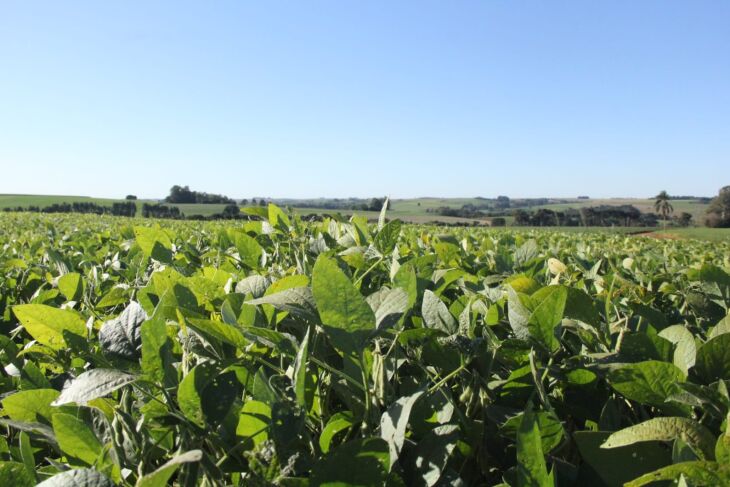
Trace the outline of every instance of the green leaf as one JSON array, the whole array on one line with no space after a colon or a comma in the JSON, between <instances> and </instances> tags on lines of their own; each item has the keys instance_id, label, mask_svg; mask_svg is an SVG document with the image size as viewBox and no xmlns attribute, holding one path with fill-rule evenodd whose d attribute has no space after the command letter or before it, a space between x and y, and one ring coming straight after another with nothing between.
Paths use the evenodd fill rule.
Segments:
<instances>
[{"instance_id":1,"label":"green leaf","mask_svg":"<svg viewBox=\"0 0 730 487\"><path fill-rule=\"evenodd\" d=\"M58 412L50 405L57 399L60 394L58 391L51 389L32 389L34 390L21 391L6 397L2 401L2 405L5 413L14 421L29 422L40 422L41 420L50 421L54 412Z\"/></svg>"},{"instance_id":2,"label":"green leaf","mask_svg":"<svg viewBox=\"0 0 730 487\"><path fill-rule=\"evenodd\" d=\"M294 364L293 379L293 385L297 401L297 402L305 411L308 410L306 396L306 381L310 328L308 328L299 347Z\"/></svg>"},{"instance_id":3,"label":"green leaf","mask_svg":"<svg viewBox=\"0 0 730 487\"><path fill-rule=\"evenodd\" d=\"M16 305L12 308L15 315L29 334L40 343L56 350L68 347L63 333L66 332L83 337L86 335L86 329L85 320L74 311L55 308L41 304Z\"/></svg>"},{"instance_id":4,"label":"green leaf","mask_svg":"<svg viewBox=\"0 0 730 487\"><path fill-rule=\"evenodd\" d=\"M117 318L105 322L102 326L99 333L99 341L104 353L129 360L135 360L140 357L141 341L141 324L148 319L147 315L143 308L136 302L131 302Z\"/></svg>"},{"instance_id":5,"label":"green leaf","mask_svg":"<svg viewBox=\"0 0 730 487\"><path fill-rule=\"evenodd\" d=\"M378 330L388 329L396 324L403 315L408 307L408 295L402 288L395 288L391 289L383 288L384 290L381 294L382 299L375 310L375 314L376 326Z\"/></svg>"},{"instance_id":6,"label":"green leaf","mask_svg":"<svg viewBox=\"0 0 730 487\"><path fill-rule=\"evenodd\" d=\"M37 485L37 487L115 487L114 483L107 477L101 473L92 469L78 469L71 470L57 474Z\"/></svg>"},{"instance_id":7,"label":"green leaf","mask_svg":"<svg viewBox=\"0 0 730 487\"><path fill-rule=\"evenodd\" d=\"M418 398L423 394L422 389L408 396L401 397L394 403L383 414L380 421L381 437L388 443L389 459L388 470L396 462L404 445L406 429L411 411Z\"/></svg>"},{"instance_id":8,"label":"green leaf","mask_svg":"<svg viewBox=\"0 0 730 487\"><path fill-rule=\"evenodd\" d=\"M292 225L287 215L276 205L272 203L268 203L268 216L269 222L271 226L280 230L287 233L289 227Z\"/></svg>"},{"instance_id":9,"label":"green leaf","mask_svg":"<svg viewBox=\"0 0 730 487\"><path fill-rule=\"evenodd\" d=\"M315 263L312 273L312 290L324 328L332 344L340 350L346 353L361 354L362 346L375 330L375 316L372 310L363 297L334 261L324 256L320 256Z\"/></svg>"},{"instance_id":10,"label":"green leaf","mask_svg":"<svg viewBox=\"0 0 730 487\"><path fill-rule=\"evenodd\" d=\"M354 423L353 417L351 411L344 411L335 414L330 418L320 434L319 442L320 448L323 453L327 453L330 449L332 441L335 435L344 430L351 427Z\"/></svg>"},{"instance_id":11,"label":"green leaf","mask_svg":"<svg viewBox=\"0 0 730 487\"><path fill-rule=\"evenodd\" d=\"M61 449L65 454L78 459L88 465L94 465L104 449L102 445L89 427L81 420L69 414L61 413L53 414L52 422L55 435Z\"/></svg>"},{"instance_id":12,"label":"green leaf","mask_svg":"<svg viewBox=\"0 0 730 487\"><path fill-rule=\"evenodd\" d=\"M578 485L598 485L619 486L639 476L672 463L671 462L671 453L662 442L646 442L609 449L603 449L599 447L611 434L607 432L577 431L572 434L583 462L581 479L583 482Z\"/></svg>"},{"instance_id":13,"label":"green leaf","mask_svg":"<svg viewBox=\"0 0 730 487\"><path fill-rule=\"evenodd\" d=\"M17 462L0 462L0 485L6 486L23 487L32 487L36 485L36 482L33 476L29 473L27 471L24 464Z\"/></svg>"},{"instance_id":14,"label":"green leaf","mask_svg":"<svg viewBox=\"0 0 730 487\"><path fill-rule=\"evenodd\" d=\"M218 370L211 362L203 362L193 368L183 377L178 386L177 395L179 408L185 416L199 426L205 427L205 420L201 404L201 397L206 387L218 372Z\"/></svg>"},{"instance_id":15,"label":"green leaf","mask_svg":"<svg viewBox=\"0 0 730 487\"><path fill-rule=\"evenodd\" d=\"M677 384L684 381L685 377L681 370L674 365L669 363L652 360L625 365L618 369L611 370L608 375L608 379L612 387L626 398L648 405L661 407L666 405L664 401L677 390Z\"/></svg>"},{"instance_id":16,"label":"green leaf","mask_svg":"<svg viewBox=\"0 0 730 487\"><path fill-rule=\"evenodd\" d=\"M256 445L267 439L271 420L271 408L268 404L254 400L248 400L242 407L236 430L236 435L245 438L250 438L253 442Z\"/></svg>"},{"instance_id":17,"label":"green leaf","mask_svg":"<svg viewBox=\"0 0 730 487\"><path fill-rule=\"evenodd\" d=\"M456 333L458 330L458 324L447 308L443 301L430 290L426 290L423 297L421 313L426 327L439 330L449 335Z\"/></svg>"},{"instance_id":18,"label":"green leaf","mask_svg":"<svg viewBox=\"0 0 730 487\"><path fill-rule=\"evenodd\" d=\"M434 486L441 479L450 456L455 447L459 437L459 429L457 425L448 424L446 425L438 426L429 431L418 444L413 452L414 465L404 467L404 468L413 470L414 484L423 485L430 487Z\"/></svg>"},{"instance_id":19,"label":"green leaf","mask_svg":"<svg viewBox=\"0 0 730 487\"><path fill-rule=\"evenodd\" d=\"M58 287L62 294L66 297L68 301L77 301L81 298L83 291L83 280L81 274L75 273L68 273L60 277L58 281Z\"/></svg>"},{"instance_id":20,"label":"green leaf","mask_svg":"<svg viewBox=\"0 0 730 487\"><path fill-rule=\"evenodd\" d=\"M294 315L314 322L318 321L318 316L315 302L312 291L309 287L293 287L282 291L271 294L267 294L260 298L248 301L244 304L251 305L270 305L280 311L288 312Z\"/></svg>"},{"instance_id":21,"label":"green leaf","mask_svg":"<svg viewBox=\"0 0 730 487\"><path fill-rule=\"evenodd\" d=\"M136 487L166 487L170 478L181 465L188 463L199 462L203 456L202 450L191 450L176 456L170 460L153 472L142 477L135 483Z\"/></svg>"},{"instance_id":22,"label":"green leaf","mask_svg":"<svg viewBox=\"0 0 730 487\"><path fill-rule=\"evenodd\" d=\"M552 475L548 473L542 449L542 445L540 432L537 419L529 406L522 417L519 428L517 432L517 486L553 487L554 483Z\"/></svg>"},{"instance_id":23,"label":"green leaf","mask_svg":"<svg viewBox=\"0 0 730 487\"><path fill-rule=\"evenodd\" d=\"M339 487L367 487L384 484L388 477L387 473L389 461L388 446L386 442L380 438L370 437L351 441L343 444L332 450L313 466L310 485L316 486Z\"/></svg>"},{"instance_id":24,"label":"green leaf","mask_svg":"<svg viewBox=\"0 0 730 487\"><path fill-rule=\"evenodd\" d=\"M720 379L725 380L730 379L730 334L720 334L709 340L702 345L697 352L697 357L694 372L706 383L710 383Z\"/></svg>"},{"instance_id":25,"label":"green leaf","mask_svg":"<svg viewBox=\"0 0 730 487\"><path fill-rule=\"evenodd\" d=\"M33 450L28 433L26 431L22 431L19 435L19 453L27 473L35 478L36 474L36 469L35 471L36 464Z\"/></svg>"},{"instance_id":26,"label":"green leaf","mask_svg":"<svg viewBox=\"0 0 730 487\"><path fill-rule=\"evenodd\" d=\"M630 445L637 442L650 441L669 441L679 438L687 444L703 460L714 460L715 437L706 427L691 419L680 417L659 417L650 419L639 424L621 430L612 434L603 444L600 448L612 448Z\"/></svg>"},{"instance_id":27,"label":"green leaf","mask_svg":"<svg viewBox=\"0 0 730 487\"><path fill-rule=\"evenodd\" d=\"M625 487L638 487L666 480L675 480L682 476L693 485L714 486L725 486L730 484L730 465L723 465L715 462L701 461L692 461L671 465L644 475L625 484Z\"/></svg>"},{"instance_id":28,"label":"green leaf","mask_svg":"<svg viewBox=\"0 0 730 487\"><path fill-rule=\"evenodd\" d=\"M164 385L168 387L174 386L177 381L177 373L172 364L172 345L167 335L166 325L164 319L160 318L154 318L143 323L141 327L142 353L142 369L148 379Z\"/></svg>"},{"instance_id":29,"label":"green leaf","mask_svg":"<svg viewBox=\"0 0 730 487\"><path fill-rule=\"evenodd\" d=\"M168 263L172 263L172 242L166 233L159 226L151 227L135 226L134 229L135 238L137 243L145 255L161 262Z\"/></svg>"},{"instance_id":30,"label":"green leaf","mask_svg":"<svg viewBox=\"0 0 730 487\"><path fill-rule=\"evenodd\" d=\"M557 338L555 331L562 319L568 294L566 288L561 286L549 286L545 292L548 293L532 312L527 325L531 336L545 347L549 351L554 352L560 347L560 343Z\"/></svg>"},{"instance_id":31,"label":"green leaf","mask_svg":"<svg viewBox=\"0 0 730 487\"><path fill-rule=\"evenodd\" d=\"M240 261L252 269L259 269L261 257L263 253L263 249L259 243L253 238L242 232L235 232L233 240L237 250L238 250Z\"/></svg>"},{"instance_id":32,"label":"green leaf","mask_svg":"<svg viewBox=\"0 0 730 487\"><path fill-rule=\"evenodd\" d=\"M55 406L71 403L83 405L94 399L105 396L118 389L127 385L136 380L136 376L113 369L93 369L83 373L66 385L58 398L51 404Z\"/></svg>"},{"instance_id":33,"label":"green leaf","mask_svg":"<svg viewBox=\"0 0 730 487\"><path fill-rule=\"evenodd\" d=\"M695 366L697 350L694 337L690 331L685 327L681 325L672 325L661 331L658 335L663 338L673 343L675 347L673 358L673 363L687 376L689 369Z\"/></svg>"},{"instance_id":34,"label":"green leaf","mask_svg":"<svg viewBox=\"0 0 730 487\"><path fill-rule=\"evenodd\" d=\"M564 435L564 428L554 412L546 411L532 412L537 422L541 437L541 445L543 453L548 453L557 447L562 443ZM522 421L524 413L511 417L501 428L501 431L505 436L513 438L515 437Z\"/></svg>"},{"instance_id":35,"label":"green leaf","mask_svg":"<svg viewBox=\"0 0 730 487\"><path fill-rule=\"evenodd\" d=\"M401 229L401 222L397 220L392 220L383 226L381 230L379 230L373 241L374 246L384 255L392 251L397 242Z\"/></svg>"}]
</instances>

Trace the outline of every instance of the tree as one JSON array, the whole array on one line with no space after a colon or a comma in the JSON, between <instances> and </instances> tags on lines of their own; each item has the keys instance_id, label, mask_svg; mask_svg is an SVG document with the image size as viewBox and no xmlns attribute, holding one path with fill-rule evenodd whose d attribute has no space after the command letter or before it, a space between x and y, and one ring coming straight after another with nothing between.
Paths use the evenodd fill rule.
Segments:
<instances>
[{"instance_id":1,"label":"tree","mask_svg":"<svg viewBox=\"0 0 730 487\"><path fill-rule=\"evenodd\" d=\"M222 215L226 218L235 218L239 216L240 216L240 210L237 204L230 204L226 206L225 206L222 212Z\"/></svg>"},{"instance_id":2,"label":"tree","mask_svg":"<svg viewBox=\"0 0 730 487\"><path fill-rule=\"evenodd\" d=\"M678 224L683 227L687 227L691 224L692 218L693 218L691 213L686 212L682 212L677 218L676 216Z\"/></svg>"},{"instance_id":3,"label":"tree","mask_svg":"<svg viewBox=\"0 0 730 487\"><path fill-rule=\"evenodd\" d=\"M719 190L718 196L712 199L707 210L706 225L710 227L719 227L726 228L730 227L730 186L725 186Z\"/></svg>"},{"instance_id":4,"label":"tree","mask_svg":"<svg viewBox=\"0 0 730 487\"><path fill-rule=\"evenodd\" d=\"M662 215L663 222L663 226L666 227L666 222L669 214L673 212L673 207L670 202L669 202L671 198L665 190L662 190L655 198L655 210Z\"/></svg>"},{"instance_id":5,"label":"tree","mask_svg":"<svg viewBox=\"0 0 730 487\"><path fill-rule=\"evenodd\" d=\"M126 200L137 200L137 196L136 195L132 195L130 194L125 197Z\"/></svg>"},{"instance_id":6,"label":"tree","mask_svg":"<svg viewBox=\"0 0 730 487\"><path fill-rule=\"evenodd\" d=\"M247 206L248 204L248 200L244 198L240 202L241 206Z\"/></svg>"},{"instance_id":7,"label":"tree","mask_svg":"<svg viewBox=\"0 0 730 487\"><path fill-rule=\"evenodd\" d=\"M496 200L496 202L495 207L499 209L505 209L510 208L510 198L506 196L498 196Z\"/></svg>"},{"instance_id":8,"label":"tree","mask_svg":"<svg viewBox=\"0 0 730 487\"><path fill-rule=\"evenodd\" d=\"M265 207L267 205L265 200L262 197L259 201L259 206L261 207Z\"/></svg>"}]
</instances>

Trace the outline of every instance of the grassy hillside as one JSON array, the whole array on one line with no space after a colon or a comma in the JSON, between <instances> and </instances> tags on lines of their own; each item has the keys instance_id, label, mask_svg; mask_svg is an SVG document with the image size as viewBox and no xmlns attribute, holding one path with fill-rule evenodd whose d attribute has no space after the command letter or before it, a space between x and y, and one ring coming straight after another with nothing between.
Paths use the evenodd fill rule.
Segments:
<instances>
[{"instance_id":1,"label":"grassy hillside","mask_svg":"<svg viewBox=\"0 0 730 487\"><path fill-rule=\"evenodd\" d=\"M391 207L388 213L390 218L397 218L406 222L422 224L432 222L457 223L472 223L476 219L441 216L427 211L440 207L460 208L464 205L471 204L476 206L484 204L485 200L478 198L446 198L424 197L409 199L391 199ZM115 202L124 201L120 199L93 198L85 196L55 195L24 195L6 194L0 196L0 209L7 207L47 206L56 203L91 202L108 206ZM530 211L541 208L559 210L604 205L633 205L643 212L654 212L654 200L647 199L609 198L611 199L560 199L565 202L530 207ZM333 210L296 206L296 200L285 200L276 200L284 204L291 202L295 210L301 214L325 214L340 213L345 216L356 214L372 218L378 218L378 212L355 210ZM692 213L695 224L701 224L708 205L699 203L693 200L673 200L674 215L684 212ZM179 204L170 206L177 206L184 215L202 215L207 216L221 212L225 205L221 204ZM671 229L676 235L685 236L702 235L702 239L709 235L721 235L722 232L716 233L711 229ZM160 200L137 200L138 213L144 203L158 203ZM508 225L513 218L507 216Z\"/></svg>"}]
</instances>

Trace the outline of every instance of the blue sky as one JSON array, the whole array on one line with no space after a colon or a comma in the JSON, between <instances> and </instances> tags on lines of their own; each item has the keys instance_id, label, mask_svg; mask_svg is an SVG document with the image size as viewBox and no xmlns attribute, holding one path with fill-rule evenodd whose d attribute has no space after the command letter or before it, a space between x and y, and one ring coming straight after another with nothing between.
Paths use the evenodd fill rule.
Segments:
<instances>
[{"instance_id":1,"label":"blue sky","mask_svg":"<svg viewBox=\"0 0 730 487\"><path fill-rule=\"evenodd\" d=\"M73 194L118 197L131 193L144 197L164 196L174 183L237 197L454 196L649 196L664 188L672 194L712 195L730 180L730 2L706 1L518 1L418 1L196 2L176 1L72 2L11 0L0 3L0 193Z\"/></svg>"}]
</instances>

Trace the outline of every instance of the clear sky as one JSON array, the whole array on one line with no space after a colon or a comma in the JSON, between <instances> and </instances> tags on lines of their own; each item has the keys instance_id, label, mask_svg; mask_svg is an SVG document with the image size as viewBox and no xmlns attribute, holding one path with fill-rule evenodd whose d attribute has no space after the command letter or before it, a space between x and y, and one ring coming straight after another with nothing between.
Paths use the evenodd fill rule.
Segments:
<instances>
[{"instance_id":1,"label":"clear sky","mask_svg":"<svg viewBox=\"0 0 730 487\"><path fill-rule=\"evenodd\" d=\"M141 197L163 197L174 183L235 197L456 196L650 196L665 188L670 194L712 195L730 182L730 2L716 1L374 1L56 1L8 0L0 2L0 193L68 194L121 197L131 192Z\"/></svg>"}]
</instances>

